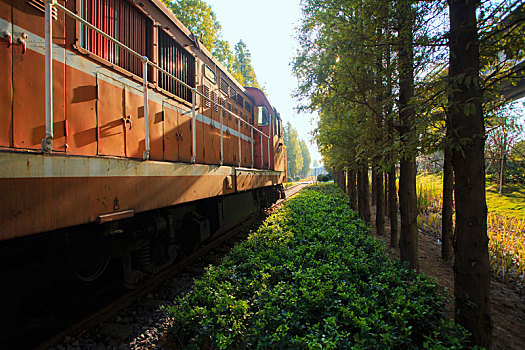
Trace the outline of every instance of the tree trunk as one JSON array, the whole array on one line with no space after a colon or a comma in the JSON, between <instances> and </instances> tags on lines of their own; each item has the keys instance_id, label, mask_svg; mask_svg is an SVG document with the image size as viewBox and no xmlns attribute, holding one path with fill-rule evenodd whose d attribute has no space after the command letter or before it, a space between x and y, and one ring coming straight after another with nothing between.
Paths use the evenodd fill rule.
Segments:
<instances>
[{"instance_id":1,"label":"tree trunk","mask_svg":"<svg viewBox=\"0 0 525 350\"><path fill-rule=\"evenodd\" d=\"M400 161L399 195L401 221L400 252L400 259L408 262L411 269L419 269L418 251L417 207L416 186L416 146L417 136L415 128L415 109L409 102L414 95L414 66L413 43L414 12L411 3L407 1L399 1L397 11L400 43L398 57L399 55L399 119L400 125L399 129L402 146L404 150L402 159Z\"/></svg>"},{"instance_id":2,"label":"tree trunk","mask_svg":"<svg viewBox=\"0 0 525 350\"><path fill-rule=\"evenodd\" d=\"M443 179L443 189L442 196L443 194L442 213L442 231L441 238L442 244L441 255L443 260L449 260L452 256L453 225L453 200L454 178L452 164L451 151L448 144L444 149Z\"/></svg>"},{"instance_id":3,"label":"tree trunk","mask_svg":"<svg viewBox=\"0 0 525 350\"><path fill-rule=\"evenodd\" d=\"M385 228L384 223L385 225L384 212L384 201L383 172L376 172L376 227L376 231L378 235L385 235Z\"/></svg>"},{"instance_id":4,"label":"tree trunk","mask_svg":"<svg viewBox=\"0 0 525 350\"><path fill-rule=\"evenodd\" d=\"M358 171L357 181L358 193L358 210L360 218L364 220L368 225L370 222L369 191L367 169L366 171L364 167Z\"/></svg>"},{"instance_id":5,"label":"tree trunk","mask_svg":"<svg viewBox=\"0 0 525 350\"><path fill-rule=\"evenodd\" d=\"M357 184L356 171L354 170L349 170L348 175L348 183L349 191L350 203L351 207L353 210L357 210Z\"/></svg>"},{"instance_id":6,"label":"tree trunk","mask_svg":"<svg viewBox=\"0 0 525 350\"><path fill-rule=\"evenodd\" d=\"M347 186L346 175L345 171L342 169L340 169L339 174L341 186L341 188L345 194L347 190L346 189Z\"/></svg>"},{"instance_id":7,"label":"tree trunk","mask_svg":"<svg viewBox=\"0 0 525 350\"><path fill-rule=\"evenodd\" d=\"M485 132L482 107L482 97L479 78L479 49L477 33L476 12L479 1L449 0L450 33L449 44L450 48L449 63L449 116L451 127L456 137L452 151L455 176L455 203L456 211L454 276L455 312L455 320L472 333L472 340L475 345L490 348L492 327L490 315L489 293L490 289L490 275L488 253L487 220L487 210L485 192L485 179L484 156Z\"/></svg>"},{"instance_id":8,"label":"tree trunk","mask_svg":"<svg viewBox=\"0 0 525 350\"><path fill-rule=\"evenodd\" d=\"M504 175L506 163L506 155L504 150L502 150L502 153L500 165L499 187L499 196L502 196L503 189L504 183Z\"/></svg>"},{"instance_id":9,"label":"tree trunk","mask_svg":"<svg viewBox=\"0 0 525 350\"><path fill-rule=\"evenodd\" d=\"M403 160L400 161L399 196L401 220L400 251L400 259L408 262L411 269L419 269L418 252L418 240L417 217L417 206L416 187L415 183L416 177L416 164L415 159Z\"/></svg>"},{"instance_id":10,"label":"tree trunk","mask_svg":"<svg viewBox=\"0 0 525 350\"><path fill-rule=\"evenodd\" d=\"M371 203L372 205L376 205L377 191L377 174L376 170L372 167L372 175L371 184L372 198Z\"/></svg>"},{"instance_id":11,"label":"tree trunk","mask_svg":"<svg viewBox=\"0 0 525 350\"><path fill-rule=\"evenodd\" d=\"M384 178L384 192L383 203L385 203L385 215L386 217L390 217L390 210L388 198L388 172L384 171L386 172L383 172Z\"/></svg>"},{"instance_id":12,"label":"tree trunk","mask_svg":"<svg viewBox=\"0 0 525 350\"><path fill-rule=\"evenodd\" d=\"M397 207L397 202L396 179L396 169L394 164L390 169L388 173L389 197L390 222L391 232L390 246L394 248L398 246L398 230Z\"/></svg>"}]
</instances>

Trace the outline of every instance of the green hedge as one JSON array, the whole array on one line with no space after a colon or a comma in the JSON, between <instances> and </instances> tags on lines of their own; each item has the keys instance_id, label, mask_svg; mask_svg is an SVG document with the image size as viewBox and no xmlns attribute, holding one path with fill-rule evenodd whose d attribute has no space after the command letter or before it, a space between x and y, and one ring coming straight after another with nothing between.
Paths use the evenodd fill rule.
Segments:
<instances>
[{"instance_id":1,"label":"green hedge","mask_svg":"<svg viewBox=\"0 0 525 350\"><path fill-rule=\"evenodd\" d=\"M358 349L461 348L466 335L459 327L445 322L445 297L439 291L435 281L408 270L404 265L388 258L379 242L367 234L367 228L349 208L347 197L333 185L322 185L303 191L287 202L282 209L272 215L249 239L232 250L220 266L209 268L202 279L197 281L191 293L177 300L167 311L174 322L167 333L173 346L183 348L225 349L238 348Z\"/></svg>"}]
</instances>

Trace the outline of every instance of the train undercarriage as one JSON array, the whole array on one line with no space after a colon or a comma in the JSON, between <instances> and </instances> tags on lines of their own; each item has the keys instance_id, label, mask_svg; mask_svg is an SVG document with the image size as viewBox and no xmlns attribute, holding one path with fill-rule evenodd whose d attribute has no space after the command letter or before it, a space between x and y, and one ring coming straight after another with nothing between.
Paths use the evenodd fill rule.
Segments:
<instances>
[{"instance_id":1,"label":"train undercarriage","mask_svg":"<svg viewBox=\"0 0 525 350\"><path fill-rule=\"evenodd\" d=\"M45 332L43 324L52 327L57 315L77 315L92 312L101 298L110 298L123 290L134 288L182 257L191 253L200 245L243 221L254 214L262 211L284 196L282 185L276 185L139 213L132 218L100 224L94 223L18 239L5 241L0 244L0 271L2 312L0 316L0 344L9 345L10 339L20 339L21 333L31 333L32 329Z\"/></svg>"}]
</instances>

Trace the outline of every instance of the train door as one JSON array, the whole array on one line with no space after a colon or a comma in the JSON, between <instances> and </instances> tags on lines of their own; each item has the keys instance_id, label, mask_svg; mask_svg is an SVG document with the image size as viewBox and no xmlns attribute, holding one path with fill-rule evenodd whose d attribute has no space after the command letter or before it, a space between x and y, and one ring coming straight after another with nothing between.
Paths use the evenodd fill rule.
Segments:
<instances>
[{"instance_id":1,"label":"train door","mask_svg":"<svg viewBox=\"0 0 525 350\"><path fill-rule=\"evenodd\" d=\"M13 146L18 148L41 149L46 132L45 113L45 53L44 2L40 0L12 1L12 44L9 49L12 55L12 61L6 61L12 64L12 110ZM53 129L54 136L53 145L53 151L65 151L66 146L65 97L65 14L59 11L53 15ZM5 3L2 3L2 11L6 10ZM60 1L63 5L65 1Z\"/></svg>"},{"instance_id":2,"label":"train door","mask_svg":"<svg viewBox=\"0 0 525 350\"><path fill-rule=\"evenodd\" d=\"M123 108L124 104L125 88L123 84L100 73L97 73L97 95L99 98L97 102L98 130L98 154L102 155L125 156L125 139L124 128L134 128L133 122L129 119L125 117Z\"/></svg>"},{"instance_id":3,"label":"train door","mask_svg":"<svg viewBox=\"0 0 525 350\"><path fill-rule=\"evenodd\" d=\"M125 138L126 156L132 158L142 158L145 150L145 130L144 99L142 91L129 86L125 86L125 93L124 97L125 105L124 116L128 122L124 132ZM155 160L163 160L163 139L164 127L163 122L162 105L151 100L148 101L148 119L150 146L150 159Z\"/></svg>"},{"instance_id":4,"label":"train door","mask_svg":"<svg viewBox=\"0 0 525 350\"><path fill-rule=\"evenodd\" d=\"M165 101L163 102L164 128L164 159L172 161L190 162L192 153L191 117L187 112L183 112L176 106Z\"/></svg>"},{"instance_id":5,"label":"train door","mask_svg":"<svg viewBox=\"0 0 525 350\"><path fill-rule=\"evenodd\" d=\"M211 91L211 98L214 103L209 103L205 106L204 111L205 111L204 115L209 118L209 125L204 125L205 134L204 135L205 159L206 164L220 164L220 114L221 112L219 108L216 103L218 103L218 96L216 91Z\"/></svg>"},{"instance_id":6,"label":"train door","mask_svg":"<svg viewBox=\"0 0 525 350\"><path fill-rule=\"evenodd\" d=\"M12 19L12 0L0 0L0 62L3 62L0 66L0 76L5 77L1 80L0 87L0 146L7 147L12 146L12 55L13 44L11 43L13 30Z\"/></svg>"},{"instance_id":7,"label":"train door","mask_svg":"<svg viewBox=\"0 0 525 350\"><path fill-rule=\"evenodd\" d=\"M261 158L262 160L262 169L268 169L270 164L270 160L268 152L268 143L269 141L267 137L263 135L262 138L258 132L259 135L255 137L259 139L256 146L257 147L256 154L260 156L256 163L256 167L261 168ZM263 105L264 106L256 106L256 112L258 129L263 133L271 137L270 130L270 114L269 110L267 106ZM262 148L261 145L261 140L262 142Z\"/></svg>"}]
</instances>

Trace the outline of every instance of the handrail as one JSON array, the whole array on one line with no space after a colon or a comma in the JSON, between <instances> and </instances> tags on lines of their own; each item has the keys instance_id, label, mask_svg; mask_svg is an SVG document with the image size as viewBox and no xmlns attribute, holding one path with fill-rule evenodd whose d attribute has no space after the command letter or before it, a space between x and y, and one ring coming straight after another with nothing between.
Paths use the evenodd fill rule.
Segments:
<instances>
[{"instance_id":1,"label":"handrail","mask_svg":"<svg viewBox=\"0 0 525 350\"><path fill-rule=\"evenodd\" d=\"M147 58L110 36L54 0L45 0L45 59L46 65L45 69L46 79L46 137L42 142L42 150L47 153L52 151L53 129L52 130L53 121L53 113L52 108L53 104L52 87L52 19L51 15L53 6L60 9L67 15L75 19L131 54L139 58L143 63L143 84L144 104L145 126L145 151L143 156L144 160L149 159L150 145L149 139L148 88L147 67L148 65L156 69L192 91L192 163L195 163L196 151L196 130L195 126L196 120L195 116L196 100L196 94L202 97L221 110L221 166L223 161L223 123L222 112L225 111L236 118L238 121L239 143L239 159L241 155L240 141L241 139L240 122L247 124L251 129L252 159L253 157L253 144L255 140L253 136L254 130L260 134L261 142L261 162L263 167L263 161L264 157L262 143L263 135L268 141L268 168L270 168L270 136L249 123L236 114L226 109L225 107L209 98L195 88L189 85Z\"/></svg>"}]
</instances>

